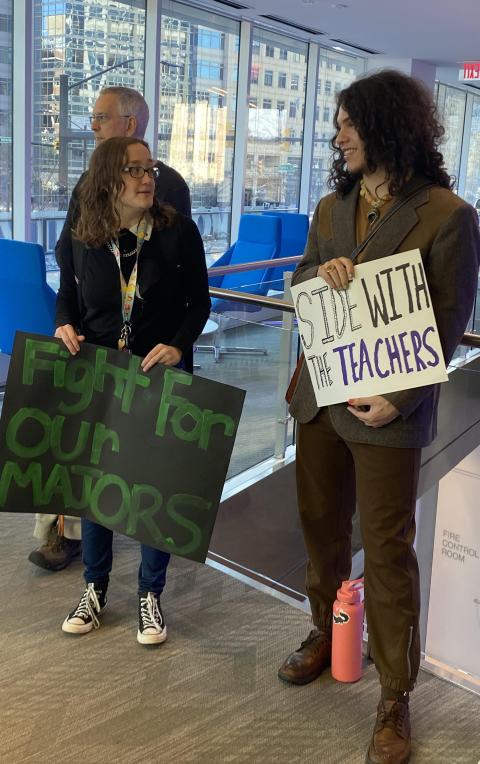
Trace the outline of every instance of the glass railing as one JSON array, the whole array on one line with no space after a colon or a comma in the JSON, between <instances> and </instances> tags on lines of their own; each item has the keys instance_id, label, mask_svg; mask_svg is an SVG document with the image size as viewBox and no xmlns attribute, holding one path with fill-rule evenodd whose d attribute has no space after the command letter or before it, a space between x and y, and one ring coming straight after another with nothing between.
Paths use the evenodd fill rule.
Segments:
<instances>
[{"instance_id":1,"label":"glass railing","mask_svg":"<svg viewBox=\"0 0 480 764\"><path fill-rule=\"evenodd\" d=\"M246 393L245 403L227 478L236 476L270 458L283 460L288 445L293 444L293 424L288 416L285 393L297 359L298 334L293 321L293 314L270 306L245 306L240 303L217 303L214 308L202 335L197 342L194 356L195 374L213 380L244 389Z\"/></svg>"},{"instance_id":2,"label":"glass railing","mask_svg":"<svg viewBox=\"0 0 480 764\"><path fill-rule=\"evenodd\" d=\"M0 239L10 239L13 237L12 220L12 215L10 211L0 211Z\"/></svg>"},{"instance_id":3,"label":"glass railing","mask_svg":"<svg viewBox=\"0 0 480 764\"><path fill-rule=\"evenodd\" d=\"M58 240L63 227L66 214L66 210L56 210L49 209L40 211L32 211L31 218L31 241L40 244L43 248L46 254L47 269L56 267L55 260L50 258L53 254L55 245Z\"/></svg>"}]
</instances>

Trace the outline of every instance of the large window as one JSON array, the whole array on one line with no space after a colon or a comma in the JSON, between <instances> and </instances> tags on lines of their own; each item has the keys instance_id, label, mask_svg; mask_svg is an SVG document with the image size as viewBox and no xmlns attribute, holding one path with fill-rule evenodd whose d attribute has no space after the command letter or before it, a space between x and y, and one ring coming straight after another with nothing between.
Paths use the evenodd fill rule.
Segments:
<instances>
[{"instance_id":1,"label":"large window","mask_svg":"<svg viewBox=\"0 0 480 764\"><path fill-rule=\"evenodd\" d=\"M298 211L303 131L303 112L305 100L305 80L307 64L307 44L256 28L253 29L252 54L256 54L249 84L249 110L247 156L245 186L245 211L258 212L259 208L274 208ZM284 98L287 86L289 98L287 109ZM277 107L272 109L272 98ZM262 104L263 109L256 106Z\"/></svg>"},{"instance_id":2,"label":"large window","mask_svg":"<svg viewBox=\"0 0 480 764\"><path fill-rule=\"evenodd\" d=\"M472 97L472 109L470 131L470 135L465 139L468 140L468 149L467 166L465 186L462 196L476 209L480 220L480 97L476 95ZM480 282L479 284L473 320L473 329L476 333L480 333Z\"/></svg>"},{"instance_id":3,"label":"large window","mask_svg":"<svg viewBox=\"0 0 480 764\"><path fill-rule=\"evenodd\" d=\"M437 106L440 119L445 129L445 135L441 150L443 154L445 166L450 175L454 177L457 187L461 158L463 129L465 116L466 98L466 92L454 87L447 86L443 84L439 84L437 94Z\"/></svg>"},{"instance_id":4,"label":"large window","mask_svg":"<svg viewBox=\"0 0 480 764\"><path fill-rule=\"evenodd\" d=\"M365 68L364 60L360 58L346 55L339 52L320 49L316 99L313 156L311 179L309 211L311 215L320 198L328 193L327 180L332 158L332 154L329 143L334 133L333 117L336 110L336 100L335 95L350 84Z\"/></svg>"},{"instance_id":5,"label":"large window","mask_svg":"<svg viewBox=\"0 0 480 764\"><path fill-rule=\"evenodd\" d=\"M161 41L161 76L158 157L182 174L190 188L193 216L203 237L209 263L228 246L230 229L237 75L238 69L239 24L215 14L167 1L162 6Z\"/></svg>"},{"instance_id":6,"label":"large window","mask_svg":"<svg viewBox=\"0 0 480 764\"><path fill-rule=\"evenodd\" d=\"M44 245L47 251L52 249L61 227L72 189L85 168L94 145L88 117L100 89L108 85L124 85L143 91L145 16L145 2L137 0L72 0L68 3L49 0L34 0L33 34L34 48L32 159L32 203L33 237Z\"/></svg>"},{"instance_id":7,"label":"large window","mask_svg":"<svg viewBox=\"0 0 480 764\"><path fill-rule=\"evenodd\" d=\"M466 200L475 207L480 215L480 97L475 95L473 99L469 145L465 190L463 195Z\"/></svg>"},{"instance_id":8,"label":"large window","mask_svg":"<svg viewBox=\"0 0 480 764\"><path fill-rule=\"evenodd\" d=\"M12 234L12 47L12 39L13 27L12 22L13 0L0 0L0 238L10 238Z\"/></svg>"},{"instance_id":9,"label":"large window","mask_svg":"<svg viewBox=\"0 0 480 764\"><path fill-rule=\"evenodd\" d=\"M151 150L186 179L191 195L193 217L203 237L209 265L229 246L231 234L234 152L244 170L242 199L235 199L235 215L241 206L247 213L269 208L297 211L299 207L306 98L308 43L253 25L246 33L252 39L248 85L246 130L235 131L241 22L174 0L165 0L157 6L161 15L160 39L156 54L159 67L158 114L158 140ZM100 89L107 85L126 85L144 92L146 0L32 0L33 27L32 212L31 238L40 242L50 254L59 235L73 188L87 166L94 145L89 116ZM327 143L332 133L335 93L364 68L361 59L321 49L320 76L316 106L312 174L311 207L324 190L324 180L330 158ZM10 206L11 118L11 18L7 13L14 0L0 0L0 160L5 168L0 181L0 215L9 215Z\"/></svg>"}]
</instances>

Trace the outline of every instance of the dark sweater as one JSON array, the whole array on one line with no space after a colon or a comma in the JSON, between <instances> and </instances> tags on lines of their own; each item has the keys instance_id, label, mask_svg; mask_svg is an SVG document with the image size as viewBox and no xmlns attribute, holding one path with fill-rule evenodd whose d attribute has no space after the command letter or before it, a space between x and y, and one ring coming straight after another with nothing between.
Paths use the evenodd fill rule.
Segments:
<instances>
[{"instance_id":1,"label":"dark sweater","mask_svg":"<svg viewBox=\"0 0 480 764\"><path fill-rule=\"evenodd\" d=\"M177 347L187 355L204 326L210 311L210 301L203 243L195 223L182 215L177 215L173 226L160 231L153 229L150 241L145 241L139 256L137 290L132 313L131 347L134 353L143 357L159 342ZM60 270L60 287L57 298L56 325L70 324L81 329L88 342L116 349L122 322L119 270L114 256L106 246L99 249L88 248L72 237L71 231L63 229L56 252Z\"/></svg>"}]
</instances>

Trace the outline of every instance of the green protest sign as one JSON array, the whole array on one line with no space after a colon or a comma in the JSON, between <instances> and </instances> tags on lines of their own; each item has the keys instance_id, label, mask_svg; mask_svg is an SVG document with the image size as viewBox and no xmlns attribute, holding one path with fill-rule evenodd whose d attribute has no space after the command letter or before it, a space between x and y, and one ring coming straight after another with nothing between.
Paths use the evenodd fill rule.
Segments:
<instances>
[{"instance_id":1,"label":"green protest sign","mask_svg":"<svg viewBox=\"0 0 480 764\"><path fill-rule=\"evenodd\" d=\"M159 365L144 374L138 357L85 343L77 356L71 356L59 340L17 332L10 365L0 427L0 512L42 512L83 516L154 547L199 561L205 560L243 404L244 391Z\"/></svg>"}]
</instances>

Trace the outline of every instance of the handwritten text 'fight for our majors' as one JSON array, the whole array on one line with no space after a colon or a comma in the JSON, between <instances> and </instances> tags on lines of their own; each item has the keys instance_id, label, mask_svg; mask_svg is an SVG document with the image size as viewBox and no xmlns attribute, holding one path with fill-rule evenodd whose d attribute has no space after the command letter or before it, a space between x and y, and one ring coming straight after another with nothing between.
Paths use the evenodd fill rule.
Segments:
<instances>
[{"instance_id":1,"label":"handwritten text 'fight for our majors'","mask_svg":"<svg viewBox=\"0 0 480 764\"><path fill-rule=\"evenodd\" d=\"M103 449L113 453L120 453L120 439L118 433L101 422L88 422L88 409L95 393L102 395L106 384L120 404L121 413L129 414L137 390L144 390L150 386L151 378L139 369L140 359L131 355L127 368L120 368L107 361L107 350L96 347L94 361L79 356L74 358L56 341L42 341L26 338L23 362L22 384L28 387L48 375L61 398L54 415L33 407L22 407L9 419L6 430L6 444L13 458L29 462L24 470L16 460L6 460L0 475L0 508L8 508L8 495L13 484L23 489L31 487L33 505L39 509L49 506L54 496L60 496L65 511L89 509L97 521L115 530L121 525L128 535L134 535L138 524L143 524L154 544L158 543L174 553L188 554L202 543L202 533L197 524L182 514L181 506L205 512L210 510L213 503L199 496L177 493L165 498L156 487L142 483L130 486L121 475L107 474L100 468ZM200 407L178 394L182 386L192 386L193 377L174 369L165 369L156 418L153 422L155 437L162 438L171 435L196 449L208 450L213 429L220 428L223 437L232 438L235 433L235 423L231 416ZM180 546L170 537L163 536L158 521L158 512L161 508L173 524L182 529L183 541ZM101 495L114 489L119 499L116 512L104 512ZM75 441L66 450L62 445L64 428L70 435L76 426ZM42 461L48 454L55 460L50 470ZM86 411L85 419L71 421L72 416Z\"/></svg>"},{"instance_id":2,"label":"handwritten text 'fight for our majors'","mask_svg":"<svg viewBox=\"0 0 480 764\"><path fill-rule=\"evenodd\" d=\"M367 343L364 339L335 347L332 352L338 354L344 386L369 377L383 379L391 375L409 373L436 366L440 360L438 354L428 341L429 334L436 331L432 325L419 332L415 330L390 333ZM318 389L332 386L331 365L328 352L307 354L316 339L315 333L321 325L321 344L327 345L340 339L348 326L350 332L357 332L363 328L354 314L358 304L352 304L348 289L336 291L325 285L309 292L303 290L297 294L296 309L300 325L300 331L307 359L313 364ZM368 309L371 326L376 330L379 325L388 326L405 317L397 305L406 304L408 316L430 307L427 284L422 263L405 262L395 267L387 267L375 274L374 282L361 277L360 282ZM320 308L320 321L315 325L307 316L309 306L313 306L316 297Z\"/></svg>"}]
</instances>

